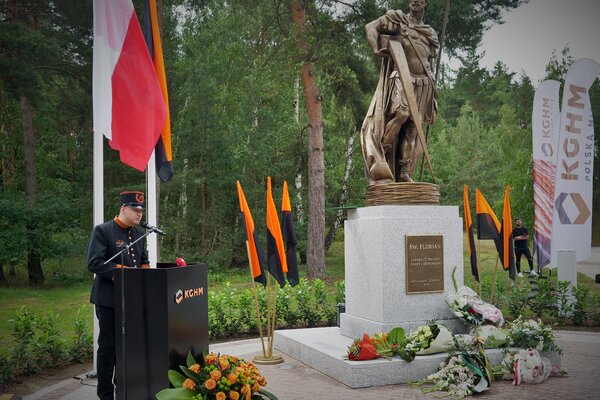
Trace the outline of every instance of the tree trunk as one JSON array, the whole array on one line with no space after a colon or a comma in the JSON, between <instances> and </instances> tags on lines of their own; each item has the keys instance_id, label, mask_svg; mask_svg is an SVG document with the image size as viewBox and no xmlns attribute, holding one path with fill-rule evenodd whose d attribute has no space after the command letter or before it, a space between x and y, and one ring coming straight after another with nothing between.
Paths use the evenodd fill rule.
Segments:
<instances>
[{"instance_id":1,"label":"tree trunk","mask_svg":"<svg viewBox=\"0 0 600 400\"><path fill-rule=\"evenodd\" d=\"M302 191L303 165L302 161L303 157L299 151L296 164L295 188L296 190L296 216L297 222L302 223L304 222L304 215ZM296 124L300 128L299 107L300 98L299 85L299 77L296 77L294 85L294 112ZM304 134L300 133L300 142L303 143L303 135Z\"/></svg>"},{"instance_id":2,"label":"tree trunk","mask_svg":"<svg viewBox=\"0 0 600 400\"><path fill-rule=\"evenodd\" d=\"M35 157L35 130L33 124L32 110L29 101L25 95L20 96L22 122L24 139L24 155L26 178L26 195L29 209L34 211L37 201L37 183ZM31 221L27 224L28 236L30 238L30 246L27 258L27 268L30 283L35 285L42 284L45 279L41 264L41 258L36 243L35 237L36 235L34 231L36 227L31 219L33 214L31 211L27 217Z\"/></svg>"},{"instance_id":3,"label":"tree trunk","mask_svg":"<svg viewBox=\"0 0 600 400\"><path fill-rule=\"evenodd\" d=\"M355 134L351 134L348 138L347 142L346 157L346 161L344 174L341 191L338 204L340 208L347 205L349 180L352 167L352 158L354 151ZM334 223L326 235L325 246L325 254L327 254L335 238L337 231L343 222L344 210L342 209L338 209Z\"/></svg>"},{"instance_id":4,"label":"tree trunk","mask_svg":"<svg viewBox=\"0 0 600 400\"><path fill-rule=\"evenodd\" d=\"M4 282L6 281L6 277L4 271L4 265L1 261L0 263L0 282Z\"/></svg>"},{"instance_id":5,"label":"tree trunk","mask_svg":"<svg viewBox=\"0 0 600 400\"><path fill-rule=\"evenodd\" d=\"M295 34L297 47L303 62L301 75L303 81L307 113L309 121L308 138L308 202L309 206L308 215L307 250L307 265L309 278L321 278L326 276L325 265L324 238L325 216L325 195L323 133L323 124L321 110L322 106L320 94L316 79L314 63L310 61L309 46L304 36L307 0L291 0L292 16L296 26Z\"/></svg>"}]
</instances>

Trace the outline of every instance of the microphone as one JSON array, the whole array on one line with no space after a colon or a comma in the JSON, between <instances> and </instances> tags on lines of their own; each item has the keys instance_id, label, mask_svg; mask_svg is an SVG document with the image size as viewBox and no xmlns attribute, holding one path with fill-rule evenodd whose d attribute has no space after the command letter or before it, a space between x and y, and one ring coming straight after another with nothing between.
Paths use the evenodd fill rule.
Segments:
<instances>
[{"instance_id":1,"label":"microphone","mask_svg":"<svg viewBox=\"0 0 600 400\"><path fill-rule=\"evenodd\" d=\"M160 229L157 227L150 225L147 222L143 222L139 224L144 228L148 230L150 230L159 234L160 235L165 235L165 232Z\"/></svg>"}]
</instances>

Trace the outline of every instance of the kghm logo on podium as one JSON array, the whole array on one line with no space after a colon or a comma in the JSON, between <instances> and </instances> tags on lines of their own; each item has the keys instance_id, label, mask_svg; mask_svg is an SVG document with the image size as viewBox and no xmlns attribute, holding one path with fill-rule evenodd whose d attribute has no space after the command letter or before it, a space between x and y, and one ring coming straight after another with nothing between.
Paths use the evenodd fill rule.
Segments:
<instances>
[{"instance_id":1,"label":"kghm logo on podium","mask_svg":"<svg viewBox=\"0 0 600 400\"><path fill-rule=\"evenodd\" d=\"M182 301L196 297L204 295L204 288L202 287L198 287L196 288L187 289L183 290L179 289L175 294L174 299L176 304L180 304Z\"/></svg>"}]
</instances>

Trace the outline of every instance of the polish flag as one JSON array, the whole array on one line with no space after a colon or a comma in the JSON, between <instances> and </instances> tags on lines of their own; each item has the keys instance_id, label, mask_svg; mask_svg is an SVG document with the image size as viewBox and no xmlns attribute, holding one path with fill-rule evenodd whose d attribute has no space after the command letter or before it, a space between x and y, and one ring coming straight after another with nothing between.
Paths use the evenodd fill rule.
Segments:
<instances>
[{"instance_id":1,"label":"polish flag","mask_svg":"<svg viewBox=\"0 0 600 400\"><path fill-rule=\"evenodd\" d=\"M140 171L144 171L160 135L167 113L159 82L151 59L131 0L94 0L93 94L94 131L108 137L110 147L120 152L120 158L122 162Z\"/></svg>"}]
</instances>

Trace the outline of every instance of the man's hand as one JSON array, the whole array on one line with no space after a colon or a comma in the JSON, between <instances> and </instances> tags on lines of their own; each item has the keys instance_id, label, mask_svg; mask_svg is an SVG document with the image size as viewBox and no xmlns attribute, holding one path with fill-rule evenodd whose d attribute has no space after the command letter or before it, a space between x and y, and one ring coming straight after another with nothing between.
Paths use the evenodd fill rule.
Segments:
<instances>
[{"instance_id":1,"label":"man's hand","mask_svg":"<svg viewBox=\"0 0 600 400\"><path fill-rule=\"evenodd\" d=\"M385 57L389 57L389 55L390 53L388 48L387 47L383 47L374 52L374 53L376 56L384 58Z\"/></svg>"}]
</instances>

